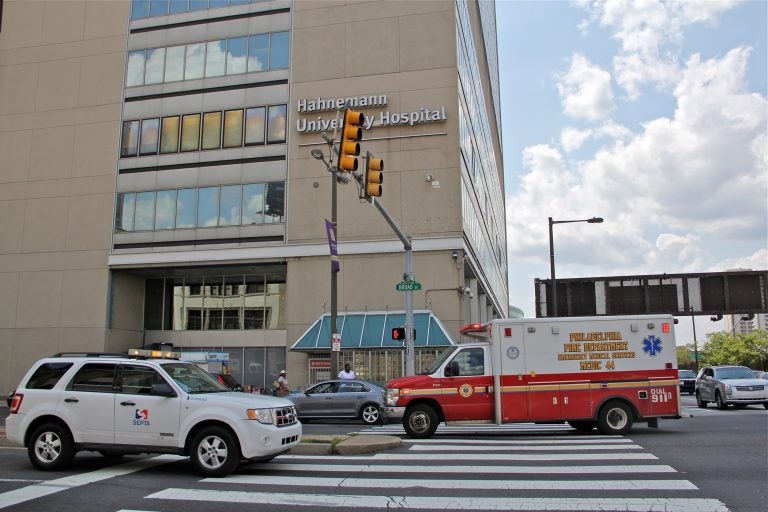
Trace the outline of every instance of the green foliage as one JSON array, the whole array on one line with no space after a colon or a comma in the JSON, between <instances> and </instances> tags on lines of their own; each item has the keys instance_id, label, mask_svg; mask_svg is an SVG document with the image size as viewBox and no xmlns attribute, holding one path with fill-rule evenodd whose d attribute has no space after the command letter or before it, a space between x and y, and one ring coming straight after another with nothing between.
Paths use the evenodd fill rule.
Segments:
<instances>
[{"instance_id":1,"label":"green foliage","mask_svg":"<svg viewBox=\"0 0 768 512\"><path fill-rule=\"evenodd\" d=\"M760 329L746 334L729 335L725 333L714 333L710 340L700 352L700 365L742 365L758 370L768 370L768 332Z\"/></svg>"},{"instance_id":2,"label":"green foliage","mask_svg":"<svg viewBox=\"0 0 768 512\"><path fill-rule=\"evenodd\" d=\"M694 348L693 344L689 344L685 346L676 346L677 366L680 369L689 369L694 370L696 369ZM699 358L701 361L701 354L699 354Z\"/></svg>"}]
</instances>

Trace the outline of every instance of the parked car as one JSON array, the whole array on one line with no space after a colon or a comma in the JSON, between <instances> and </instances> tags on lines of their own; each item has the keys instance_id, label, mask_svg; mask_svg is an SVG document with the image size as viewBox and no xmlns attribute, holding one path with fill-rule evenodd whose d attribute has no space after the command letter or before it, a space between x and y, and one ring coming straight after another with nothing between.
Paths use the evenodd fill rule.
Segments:
<instances>
[{"instance_id":1,"label":"parked car","mask_svg":"<svg viewBox=\"0 0 768 512\"><path fill-rule=\"evenodd\" d=\"M761 371L753 370L757 378L761 379L768 380L768 373L764 371Z\"/></svg>"},{"instance_id":2,"label":"parked car","mask_svg":"<svg viewBox=\"0 0 768 512\"><path fill-rule=\"evenodd\" d=\"M366 424L374 424L381 421L381 408L384 402L385 391L382 387L366 381L356 380L330 380L321 382L308 388L302 393L291 394L286 397L295 404L297 415L301 421L329 418L340 419L360 419Z\"/></svg>"},{"instance_id":3,"label":"parked car","mask_svg":"<svg viewBox=\"0 0 768 512\"><path fill-rule=\"evenodd\" d=\"M6 436L8 440L27 449L30 462L39 470L56 470L68 468L77 451L96 451L107 457L145 453L168 453L188 456L197 471L206 477L220 477L234 472L243 460L267 461L299 444L302 431L291 402L279 398L232 392L195 364L171 359L133 359L126 356L80 356L46 357L35 363L15 390L9 415L6 419Z\"/></svg>"},{"instance_id":4,"label":"parked car","mask_svg":"<svg viewBox=\"0 0 768 512\"><path fill-rule=\"evenodd\" d=\"M679 387L681 393L688 393L689 395L693 395L695 391L696 373L692 370L687 370L683 369L678 371Z\"/></svg>"},{"instance_id":5,"label":"parked car","mask_svg":"<svg viewBox=\"0 0 768 512\"><path fill-rule=\"evenodd\" d=\"M244 391L243 387L233 376L226 374L214 373L210 373L218 382L226 387L232 391Z\"/></svg>"},{"instance_id":6,"label":"parked car","mask_svg":"<svg viewBox=\"0 0 768 512\"><path fill-rule=\"evenodd\" d=\"M6 401L9 408L11 407L13 396L15 392L15 390L12 390L7 396Z\"/></svg>"},{"instance_id":7,"label":"parked car","mask_svg":"<svg viewBox=\"0 0 768 512\"><path fill-rule=\"evenodd\" d=\"M714 402L719 409L725 409L731 404L739 408L749 405L761 404L768 410L768 381L758 378L752 370L743 366L712 366L701 368L696 378L695 389L697 404L699 408L706 408L709 402Z\"/></svg>"}]
</instances>

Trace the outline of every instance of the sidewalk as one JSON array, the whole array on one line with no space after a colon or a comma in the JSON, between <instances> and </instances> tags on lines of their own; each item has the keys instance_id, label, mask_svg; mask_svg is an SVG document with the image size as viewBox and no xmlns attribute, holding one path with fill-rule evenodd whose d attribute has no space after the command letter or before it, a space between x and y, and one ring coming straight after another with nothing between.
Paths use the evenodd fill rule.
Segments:
<instances>
[{"instance_id":1,"label":"sidewalk","mask_svg":"<svg viewBox=\"0 0 768 512\"><path fill-rule=\"evenodd\" d=\"M367 453L396 448L402 443L400 437L381 435L356 435L303 435L301 443L290 450L290 454L307 455L350 455ZM9 447L16 446L8 441L5 436L5 426L0 426L0 447Z\"/></svg>"}]
</instances>

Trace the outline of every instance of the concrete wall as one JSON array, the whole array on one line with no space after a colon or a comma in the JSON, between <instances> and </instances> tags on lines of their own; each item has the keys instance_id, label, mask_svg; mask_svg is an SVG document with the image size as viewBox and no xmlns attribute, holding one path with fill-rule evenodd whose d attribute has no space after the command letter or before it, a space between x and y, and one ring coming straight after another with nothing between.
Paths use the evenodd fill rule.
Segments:
<instances>
[{"instance_id":1,"label":"concrete wall","mask_svg":"<svg viewBox=\"0 0 768 512\"><path fill-rule=\"evenodd\" d=\"M0 391L0 395L13 389L34 360L60 350L104 350L107 324L108 277L106 257L110 242L113 202L129 1L4 1L3 26L0 35L0 232Z\"/></svg>"}]
</instances>

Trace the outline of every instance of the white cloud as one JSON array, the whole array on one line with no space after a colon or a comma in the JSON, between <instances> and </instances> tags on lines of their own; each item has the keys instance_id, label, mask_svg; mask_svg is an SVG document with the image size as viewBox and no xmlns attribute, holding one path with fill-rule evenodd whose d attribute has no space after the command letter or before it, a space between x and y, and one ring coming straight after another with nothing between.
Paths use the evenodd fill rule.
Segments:
<instances>
[{"instance_id":1,"label":"white cloud","mask_svg":"<svg viewBox=\"0 0 768 512\"><path fill-rule=\"evenodd\" d=\"M569 70L558 78L557 86L565 112L568 116L578 119L597 120L603 118L613 110L614 106L613 95L611 89L611 76L608 72L593 64L583 55L577 54L572 57Z\"/></svg>"},{"instance_id":2,"label":"white cloud","mask_svg":"<svg viewBox=\"0 0 768 512\"><path fill-rule=\"evenodd\" d=\"M768 269L768 249L761 249L748 256L739 258L731 258L722 260L706 270L712 272L721 271L725 271L735 269L760 270Z\"/></svg>"},{"instance_id":3,"label":"white cloud","mask_svg":"<svg viewBox=\"0 0 768 512\"><path fill-rule=\"evenodd\" d=\"M614 57L613 63L616 82L625 89L630 99L638 99L643 84L652 84L662 88L672 87L676 82L680 73L678 60L679 44L683 37L683 30L688 26L698 23L714 24L720 14L734 7L739 2L734 0L723 0L699 2L687 1L676 1L666 2L658 0L596 0L577 2L587 9L591 20L611 29L620 46L619 54ZM582 21L581 30L586 30Z\"/></svg>"},{"instance_id":4,"label":"white cloud","mask_svg":"<svg viewBox=\"0 0 768 512\"><path fill-rule=\"evenodd\" d=\"M579 129L572 127L566 127L561 132L561 144L566 152L571 152L581 147L585 141L592 137L593 133L592 129Z\"/></svg>"},{"instance_id":5,"label":"white cloud","mask_svg":"<svg viewBox=\"0 0 768 512\"><path fill-rule=\"evenodd\" d=\"M578 149L588 140L593 138L597 140L607 138L612 140L616 139L621 140L629 139L633 134L628 128L613 121L609 121L604 124L596 128L582 129L571 127L566 127L561 131L560 142L565 152L569 153Z\"/></svg>"}]
</instances>

